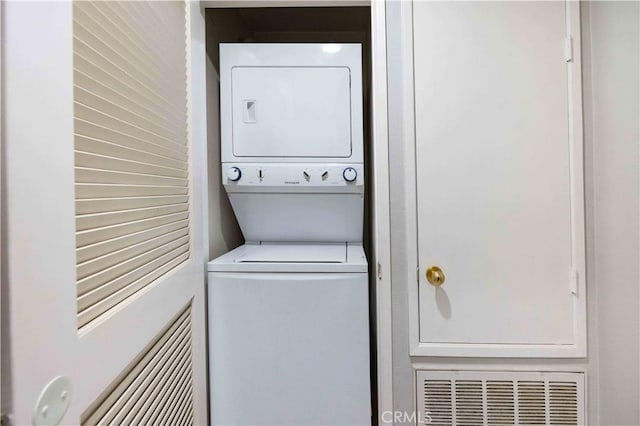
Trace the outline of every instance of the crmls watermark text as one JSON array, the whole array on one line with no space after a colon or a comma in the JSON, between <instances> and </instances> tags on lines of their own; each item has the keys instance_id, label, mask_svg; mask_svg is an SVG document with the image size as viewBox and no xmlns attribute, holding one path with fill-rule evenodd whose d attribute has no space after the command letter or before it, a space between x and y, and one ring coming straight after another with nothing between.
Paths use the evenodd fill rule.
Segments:
<instances>
[{"instance_id":1,"label":"crmls watermark text","mask_svg":"<svg viewBox=\"0 0 640 426\"><path fill-rule=\"evenodd\" d=\"M424 425L432 423L432 419L429 412L424 413L420 412L392 411L383 411L381 418L383 424L401 424Z\"/></svg>"}]
</instances>

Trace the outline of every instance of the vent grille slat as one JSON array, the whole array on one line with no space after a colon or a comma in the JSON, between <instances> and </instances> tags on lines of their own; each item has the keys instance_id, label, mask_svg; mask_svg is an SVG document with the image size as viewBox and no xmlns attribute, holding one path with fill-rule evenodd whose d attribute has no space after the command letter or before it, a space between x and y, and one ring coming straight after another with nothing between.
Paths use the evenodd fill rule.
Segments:
<instances>
[{"instance_id":1,"label":"vent grille slat","mask_svg":"<svg viewBox=\"0 0 640 426\"><path fill-rule=\"evenodd\" d=\"M431 420L430 424L435 425L450 425L452 421L453 410L452 409L452 382L448 380L441 381L433 380L425 380L424 385L424 410L423 415L429 413Z\"/></svg>"},{"instance_id":2,"label":"vent grille slat","mask_svg":"<svg viewBox=\"0 0 640 426\"><path fill-rule=\"evenodd\" d=\"M183 410L184 405L192 403L193 397L192 366L191 303L160 331L143 352L138 355L128 368L119 375L119 379L108 387L98 400L91 405L81 418L81 425L116 424L151 424L143 420L154 408L163 407L169 415L175 415ZM180 405L164 404L162 402L177 400L183 401ZM180 424L192 424L192 418L186 422Z\"/></svg>"},{"instance_id":3,"label":"vent grille slat","mask_svg":"<svg viewBox=\"0 0 640 426\"><path fill-rule=\"evenodd\" d=\"M578 425L578 407L579 403L576 397L577 391L577 387L575 383L569 382L561 382L551 381L549 383L550 425Z\"/></svg>"},{"instance_id":4,"label":"vent grille slat","mask_svg":"<svg viewBox=\"0 0 640 426\"><path fill-rule=\"evenodd\" d=\"M418 411L427 424L446 425L483 425L574 425L584 424L584 373L543 372L469 371L417 371L417 391Z\"/></svg>"},{"instance_id":5,"label":"vent grille slat","mask_svg":"<svg viewBox=\"0 0 640 426\"><path fill-rule=\"evenodd\" d=\"M513 381L486 381L487 395L487 415L488 425L510 425L515 423L515 398L513 385Z\"/></svg>"},{"instance_id":6,"label":"vent grille slat","mask_svg":"<svg viewBox=\"0 0 640 426\"><path fill-rule=\"evenodd\" d=\"M545 385L544 381L518 381L519 414L520 423L535 425L542 424L546 424L546 398Z\"/></svg>"},{"instance_id":7,"label":"vent grille slat","mask_svg":"<svg viewBox=\"0 0 640 426\"><path fill-rule=\"evenodd\" d=\"M76 230L77 308L79 329L121 303L125 303L135 294L190 258L190 227L187 86L186 2L181 1L153 2L79 2L73 2L74 103Z\"/></svg>"},{"instance_id":8,"label":"vent grille slat","mask_svg":"<svg viewBox=\"0 0 640 426\"><path fill-rule=\"evenodd\" d=\"M458 424L462 424L470 426L483 426L483 386L481 381L461 380L455 380L456 419Z\"/></svg>"}]
</instances>

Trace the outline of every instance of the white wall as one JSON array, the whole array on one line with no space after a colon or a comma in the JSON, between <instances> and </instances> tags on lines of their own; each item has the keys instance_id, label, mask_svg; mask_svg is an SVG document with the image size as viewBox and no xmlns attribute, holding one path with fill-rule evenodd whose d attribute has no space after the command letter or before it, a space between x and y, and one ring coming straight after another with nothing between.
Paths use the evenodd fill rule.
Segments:
<instances>
[{"instance_id":1,"label":"white wall","mask_svg":"<svg viewBox=\"0 0 640 426\"><path fill-rule=\"evenodd\" d=\"M402 107L403 103L402 94L403 80L401 63L402 53L400 2L388 2L386 9L387 31L387 55L389 158L390 184L390 197L392 280L391 286L392 296L393 388L394 410L411 413L414 409L413 390L413 372L409 355L409 337L407 281L411 278L406 276L407 267L402 259L406 259L406 240L413 237L405 234L404 219L406 215L404 191L403 183L406 177L404 171L404 162L408 155L402 151L403 125Z\"/></svg>"},{"instance_id":2,"label":"white wall","mask_svg":"<svg viewBox=\"0 0 640 426\"><path fill-rule=\"evenodd\" d=\"M209 259L213 259L227 252L243 243L243 238L227 196L222 185L220 157L220 130L219 97L219 83L218 74L210 58L207 55L206 62L207 100L207 122L208 186Z\"/></svg>"},{"instance_id":3,"label":"white wall","mask_svg":"<svg viewBox=\"0 0 640 426\"><path fill-rule=\"evenodd\" d=\"M227 196L222 185L220 145L221 141L220 130L220 90L218 66L218 43L220 39L230 33L237 34L243 31L235 20L230 19L219 22L214 22L207 15L206 30L206 46L207 54L206 63L207 119L208 209L209 241L209 259L213 259L242 244L244 240Z\"/></svg>"},{"instance_id":4,"label":"white wall","mask_svg":"<svg viewBox=\"0 0 640 426\"><path fill-rule=\"evenodd\" d=\"M410 153L402 152L402 84L400 2L387 2L387 19L390 161L392 252L393 370L394 410L413 412L415 402L412 364L432 368L452 367L486 369L515 369L586 371L588 378L588 423L594 425L640 425L640 387L639 260L639 124L640 119L639 100L639 2L584 2L582 12L584 93L587 268L588 330L588 357L584 359L493 359L409 358L407 282L413 282L416 277L407 277L405 242L416 237L404 233L404 220L406 216L404 164L412 158Z\"/></svg>"},{"instance_id":5,"label":"white wall","mask_svg":"<svg viewBox=\"0 0 640 426\"><path fill-rule=\"evenodd\" d=\"M596 300L590 313L596 320L591 322L597 329L591 345L597 346L592 352L598 363L589 367L598 377L599 408L600 423L608 425L640 425L640 351L639 332L640 328L639 257L639 175L638 171L640 132L639 82L640 78L640 2L587 2L583 8L584 65L585 141L590 156L587 160L591 180L590 229L592 233L591 260L589 282L592 291L590 296Z\"/></svg>"}]
</instances>

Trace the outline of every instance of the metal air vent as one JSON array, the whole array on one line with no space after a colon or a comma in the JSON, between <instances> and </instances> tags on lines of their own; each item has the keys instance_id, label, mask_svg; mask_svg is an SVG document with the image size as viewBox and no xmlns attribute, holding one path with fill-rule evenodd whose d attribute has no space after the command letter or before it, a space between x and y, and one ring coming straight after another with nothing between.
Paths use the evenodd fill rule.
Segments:
<instances>
[{"instance_id":1,"label":"metal air vent","mask_svg":"<svg viewBox=\"0 0 640 426\"><path fill-rule=\"evenodd\" d=\"M417 371L417 397L418 419L420 424L441 425L489 426L496 425L579 425L585 423L584 389L584 373L480 371Z\"/></svg>"}]
</instances>

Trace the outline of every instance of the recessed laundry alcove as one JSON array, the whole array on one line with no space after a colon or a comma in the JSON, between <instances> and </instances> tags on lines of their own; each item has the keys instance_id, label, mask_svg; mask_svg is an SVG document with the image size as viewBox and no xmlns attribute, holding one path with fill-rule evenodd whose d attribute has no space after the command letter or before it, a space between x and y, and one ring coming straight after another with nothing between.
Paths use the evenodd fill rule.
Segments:
<instances>
[{"instance_id":1,"label":"recessed laundry alcove","mask_svg":"<svg viewBox=\"0 0 640 426\"><path fill-rule=\"evenodd\" d=\"M296 318L303 325L309 309L331 299L344 306L351 296L343 293L336 279L345 270L369 271L369 300L363 299L369 306L371 407L374 414L377 410L376 373L375 285L372 216L373 161L372 154L372 105L371 8L367 6L317 7L221 7L211 2L212 8L206 9L207 113L209 259L235 259L238 271L263 273L263 280L272 280L265 273L278 270L273 264L287 264L287 272L326 272L311 280L324 288ZM271 220L280 207L270 198L246 194L234 195L232 208L225 186L227 169L221 166L230 157L247 158L260 163L275 162L270 157L294 157L311 163L325 160L313 158L332 157L334 162L361 161L364 154L364 219L354 220L347 215L340 221L341 210L362 209L362 198L342 197L344 202L335 203L326 195L321 199L310 194L296 194L296 212L284 211L276 221ZM230 86L225 86L225 64L221 62L221 43L286 44L323 43L327 49L338 48L336 43L360 45L362 74L352 81L354 69L341 67L305 68L289 66L284 73L260 66L233 67ZM299 235L304 220L315 223L325 221L329 224L322 234L311 234L309 242L333 244L336 235L347 236L341 246L326 245L324 250L306 250L304 243L297 246L264 245L248 237L248 243L227 256L221 256L245 243L243 234L266 236L259 241L297 241L286 237ZM288 100L277 99L268 105L255 100L255 93L270 93L273 85L289 85L294 95L312 99L327 96L322 91L335 89L334 108L316 107L312 102L297 102L300 108L287 111L277 109ZM326 331L319 334L319 340L292 337L277 344L289 351L291 368L298 368L296 354L302 341L311 360L321 353ZM291 113L300 119L300 134L291 134L283 141L279 129L261 125L260 120L267 114L272 117ZM225 302L234 303L226 296L238 290L214 290L209 283L209 320L224 321ZM353 320L347 328L355 333L349 340L358 341L357 311L368 307L359 305L350 307ZM209 280L220 279L234 267L224 266L224 272L209 264ZM245 300L247 304L258 303L252 313L266 309L263 299L255 299L256 288ZM362 102L362 121L358 116L347 119L354 102ZM262 210L264 220L253 215L250 221L240 212L236 203L242 203L242 212ZM273 309L299 309L298 302L283 305L279 300L270 302ZM231 117L226 116L221 98L232 99L233 111ZM293 302L295 294L310 283L301 283L290 295L283 293L282 297ZM254 332L255 327L242 331L238 322L234 322L234 336ZM298 140L310 138L316 141L326 141L325 145L314 142L308 146L297 144ZM362 250L347 241L362 241L367 259L362 258ZM252 138L265 138L263 145L245 144ZM262 179L263 168L244 171ZM363 94L347 96L351 91L352 82ZM329 273L327 266L313 266L332 262L338 268ZM319 163L331 176L339 170ZM216 401L224 405L233 404L232 398ZM266 317L259 327L266 328L271 320ZM221 141L233 139L232 150ZM211 357L225 358L213 348ZM324 373L329 376L341 369L337 361L335 371ZM274 292L282 291L282 285L272 287ZM283 223L291 226L290 233L283 229ZM345 166L340 166L340 181L344 182L342 173ZM210 375L221 371L210 368ZM222 123L234 123L225 129ZM284 198L290 203L294 198Z\"/></svg>"},{"instance_id":2,"label":"recessed laundry alcove","mask_svg":"<svg viewBox=\"0 0 640 426\"><path fill-rule=\"evenodd\" d=\"M365 185L365 219L364 242L365 252L370 253L370 197L368 192L371 175L370 159L371 123L371 57L370 53L371 27L370 7L354 6L350 7L254 7L211 8L206 10L207 88L207 111L209 214L209 259L214 258L242 244L243 238L222 186L220 164L220 125L219 44L235 42L270 43L361 43L363 56L363 91L365 174L367 181Z\"/></svg>"}]
</instances>

